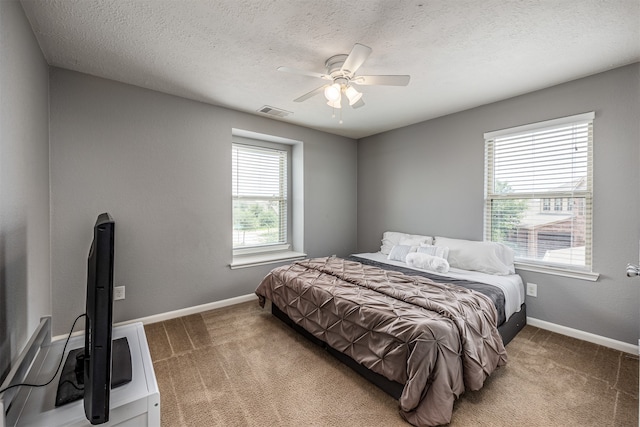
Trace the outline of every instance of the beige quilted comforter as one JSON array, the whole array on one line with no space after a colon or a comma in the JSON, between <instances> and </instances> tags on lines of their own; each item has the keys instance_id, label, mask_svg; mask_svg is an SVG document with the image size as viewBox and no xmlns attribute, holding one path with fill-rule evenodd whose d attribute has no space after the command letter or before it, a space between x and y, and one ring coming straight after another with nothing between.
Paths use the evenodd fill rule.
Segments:
<instances>
[{"instance_id":1,"label":"beige quilted comforter","mask_svg":"<svg viewBox=\"0 0 640 427\"><path fill-rule=\"evenodd\" d=\"M296 323L335 349L349 356L369 369L405 386L399 401L400 413L410 423L417 426L432 426L450 423L454 401L465 389L476 390L481 389L485 380L497 367L506 364L506 352L496 326L497 318L496 309L488 298L481 294L455 285L435 283L423 277L407 275L334 257L305 260L273 269L262 281L256 291L262 306L268 298Z\"/></svg>"}]
</instances>

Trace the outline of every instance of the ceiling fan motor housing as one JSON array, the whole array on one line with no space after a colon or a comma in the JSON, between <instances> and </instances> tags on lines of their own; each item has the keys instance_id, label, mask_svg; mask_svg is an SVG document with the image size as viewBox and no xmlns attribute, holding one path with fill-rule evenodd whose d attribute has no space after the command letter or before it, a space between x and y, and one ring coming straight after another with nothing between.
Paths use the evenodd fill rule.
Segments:
<instances>
[{"instance_id":1,"label":"ceiling fan motor housing","mask_svg":"<svg viewBox=\"0 0 640 427\"><path fill-rule=\"evenodd\" d=\"M325 65L327 72L334 80L339 77L343 77L348 78L352 77L352 72L349 70L342 70L342 67L346 60L348 56L347 54L339 54L331 57L325 61Z\"/></svg>"}]
</instances>

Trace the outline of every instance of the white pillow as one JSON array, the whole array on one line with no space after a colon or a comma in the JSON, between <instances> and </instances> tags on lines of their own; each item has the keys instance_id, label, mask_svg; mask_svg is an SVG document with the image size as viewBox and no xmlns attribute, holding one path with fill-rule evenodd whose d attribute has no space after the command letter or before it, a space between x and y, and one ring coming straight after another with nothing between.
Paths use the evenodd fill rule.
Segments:
<instances>
[{"instance_id":1,"label":"white pillow","mask_svg":"<svg viewBox=\"0 0 640 427\"><path fill-rule=\"evenodd\" d=\"M407 254L406 258L406 262L409 266L420 269L434 271L440 273L447 273L449 270L449 264L446 259L424 253L419 252L419 248L417 253L411 253Z\"/></svg>"},{"instance_id":2,"label":"white pillow","mask_svg":"<svg viewBox=\"0 0 640 427\"><path fill-rule=\"evenodd\" d=\"M430 244L432 241L432 237L428 236L414 235L408 235L405 237L401 238L399 243L400 245L419 246L425 244Z\"/></svg>"},{"instance_id":3,"label":"white pillow","mask_svg":"<svg viewBox=\"0 0 640 427\"><path fill-rule=\"evenodd\" d=\"M395 245L391 250L387 259L396 261L405 262L406 258L408 254L417 250L417 246L401 245Z\"/></svg>"},{"instance_id":4,"label":"white pillow","mask_svg":"<svg viewBox=\"0 0 640 427\"><path fill-rule=\"evenodd\" d=\"M383 233L382 244L380 250L381 253L388 255L393 247L394 246L402 244L405 244L413 246L417 246L422 243L426 244L430 244L434 241L432 236L411 235L406 233L388 231ZM403 239L407 241L406 243L400 243ZM418 241L414 245L414 240Z\"/></svg>"},{"instance_id":5,"label":"white pillow","mask_svg":"<svg viewBox=\"0 0 640 427\"><path fill-rule=\"evenodd\" d=\"M507 275L515 273L514 263L514 254L512 249L503 244L495 242L487 242L445 238L446 237L436 237L435 241L438 246L445 246L449 248L448 261L451 267L482 272L495 275Z\"/></svg>"},{"instance_id":6,"label":"white pillow","mask_svg":"<svg viewBox=\"0 0 640 427\"><path fill-rule=\"evenodd\" d=\"M418 253L423 253L434 256L446 259L448 258L449 251L448 247L428 245L422 244L417 250Z\"/></svg>"},{"instance_id":7,"label":"white pillow","mask_svg":"<svg viewBox=\"0 0 640 427\"><path fill-rule=\"evenodd\" d=\"M388 231L383 233L382 243L380 251L382 253L388 255L393 247L394 246L399 245L401 239L405 233L393 232Z\"/></svg>"}]
</instances>

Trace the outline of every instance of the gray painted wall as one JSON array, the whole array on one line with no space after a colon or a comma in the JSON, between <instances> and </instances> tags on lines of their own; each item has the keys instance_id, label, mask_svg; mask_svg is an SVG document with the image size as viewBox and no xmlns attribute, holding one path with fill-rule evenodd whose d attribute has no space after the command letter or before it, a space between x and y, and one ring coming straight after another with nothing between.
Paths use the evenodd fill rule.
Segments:
<instances>
[{"instance_id":1,"label":"gray painted wall","mask_svg":"<svg viewBox=\"0 0 640 427\"><path fill-rule=\"evenodd\" d=\"M635 344L638 337L638 282L624 277L624 265L638 259L640 193L638 189L640 77L638 64L358 141L340 137L55 68L49 80L45 62L18 1L0 1L0 15L0 227L0 375L7 373L8 361L21 350L41 316L54 313L54 334L66 333L74 316L83 311L87 251L96 214L106 210L113 214L117 222L116 285L127 285L127 299L115 303L115 321L126 320L252 293L259 280L273 265L231 271L227 266L231 258L229 138L233 127L304 141L305 249L311 257L354 252L357 226L357 251L377 251L382 231L395 230L476 239L482 239L483 132L592 110L596 111L595 134L595 162L594 267L602 277L595 283L521 271L524 280L537 283L539 296L527 300L531 317ZM49 135L49 84L51 88L51 129Z\"/></svg>"},{"instance_id":2,"label":"gray painted wall","mask_svg":"<svg viewBox=\"0 0 640 427\"><path fill-rule=\"evenodd\" d=\"M50 72L51 121L50 126L52 277L54 333L64 333L76 315L83 312L86 260L96 216L103 211L111 212L116 222L115 286L126 285L126 299L114 303L114 321L123 321L221 300L252 293L261 279L275 264L230 271L231 251L231 132L236 128L303 141L304 159L304 249L309 256L345 255L356 250L357 141L284 123L53 67Z\"/></svg>"},{"instance_id":3,"label":"gray painted wall","mask_svg":"<svg viewBox=\"0 0 640 427\"><path fill-rule=\"evenodd\" d=\"M18 1L0 1L0 122L0 381L8 374L9 364L20 352L43 316L51 314L49 267L49 192L48 143L48 68L22 9Z\"/></svg>"},{"instance_id":4,"label":"gray painted wall","mask_svg":"<svg viewBox=\"0 0 640 427\"><path fill-rule=\"evenodd\" d=\"M594 194L593 265L600 278L596 283L544 274L519 271L525 281L538 284L538 297L526 299L530 317L636 345L639 337L640 281L625 277L625 265L639 259L640 220L639 174L640 136L640 63L607 72L514 98L362 139L358 143L358 251L378 251L382 232L389 230L479 240L483 239L484 132L595 110L594 133Z\"/></svg>"}]
</instances>

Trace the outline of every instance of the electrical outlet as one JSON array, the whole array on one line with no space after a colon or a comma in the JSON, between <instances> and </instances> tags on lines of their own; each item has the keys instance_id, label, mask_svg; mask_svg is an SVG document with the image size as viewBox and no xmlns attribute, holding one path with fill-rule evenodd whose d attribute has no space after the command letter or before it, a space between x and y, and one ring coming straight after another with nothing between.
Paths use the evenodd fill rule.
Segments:
<instances>
[{"instance_id":1,"label":"electrical outlet","mask_svg":"<svg viewBox=\"0 0 640 427\"><path fill-rule=\"evenodd\" d=\"M537 297L537 284L533 283L527 283L527 286L526 291L527 295L533 297Z\"/></svg>"},{"instance_id":2,"label":"electrical outlet","mask_svg":"<svg viewBox=\"0 0 640 427\"><path fill-rule=\"evenodd\" d=\"M124 300L125 298L125 286L116 286L118 287L114 287L114 300Z\"/></svg>"}]
</instances>

